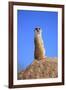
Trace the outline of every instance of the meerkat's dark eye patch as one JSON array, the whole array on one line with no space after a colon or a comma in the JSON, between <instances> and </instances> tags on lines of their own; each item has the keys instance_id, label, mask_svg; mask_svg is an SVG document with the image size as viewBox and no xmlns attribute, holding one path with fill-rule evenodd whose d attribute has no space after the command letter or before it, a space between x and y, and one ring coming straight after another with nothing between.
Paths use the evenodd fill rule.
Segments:
<instances>
[{"instance_id":1,"label":"meerkat's dark eye patch","mask_svg":"<svg viewBox=\"0 0 66 90\"><path fill-rule=\"evenodd\" d=\"M35 29L38 33L40 30L40 28L35 28Z\"/></svg>"}]
</instances>

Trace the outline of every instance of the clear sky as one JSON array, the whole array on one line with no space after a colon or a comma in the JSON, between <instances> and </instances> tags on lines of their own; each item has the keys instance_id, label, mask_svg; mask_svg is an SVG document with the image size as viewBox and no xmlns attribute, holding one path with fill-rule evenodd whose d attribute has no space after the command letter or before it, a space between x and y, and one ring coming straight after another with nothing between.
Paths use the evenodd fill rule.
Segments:
<instances>
[{"instance_id":1,"label":"clear sky","mask_svg":"<svg viewBox=\"0 0 66 90\"><path fill-rule=\"evenodd\" d=\"M58 55L58 51L57 53L58 49L58 14L57 12L41 11L36 11L22 10L18 10L17 15L17 21L18 19L17 28L18 28L17 35L17 53L18 65L17 63L18 67L18 71L24 69L30 64L33 62L34 58L34 30L38 25L42 30L42 35L44 43L46 54L47 57L57 57Z\"/></svg>"}]
</instances>

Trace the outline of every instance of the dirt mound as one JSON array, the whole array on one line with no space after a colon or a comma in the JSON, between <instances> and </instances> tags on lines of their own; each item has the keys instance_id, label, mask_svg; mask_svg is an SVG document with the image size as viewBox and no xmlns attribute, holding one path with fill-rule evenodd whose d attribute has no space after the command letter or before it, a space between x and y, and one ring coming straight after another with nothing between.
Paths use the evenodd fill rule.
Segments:
<instances>
[{"instance_id":1,"label":"dirt mound","mask_svg":"<svg viewBox=\"0 0 66 90\"><path fill-rule=\"evenodd\" d=\"M25 70L18 73L18 80L23 79L34 79L47 78L56 78L58 75L58 70L57 59L55 58L46 58L46 60L41 60L37 61L39 60L34 60L34 62L27 68Z\"/></svg>"}]
</instances>

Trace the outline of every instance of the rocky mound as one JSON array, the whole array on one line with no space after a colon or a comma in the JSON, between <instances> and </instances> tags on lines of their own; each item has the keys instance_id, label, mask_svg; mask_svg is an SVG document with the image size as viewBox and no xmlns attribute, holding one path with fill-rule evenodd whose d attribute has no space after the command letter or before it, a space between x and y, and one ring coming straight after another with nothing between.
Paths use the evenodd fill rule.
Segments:
<instances>
[{"instance_id":1,"label":"rocky mound","mask_svg":"<svg viewBox=\"0 0 66 90\"><path fill-rule=\"evenodd\" d=\"M56 78L58 75L58 71L57 58L46 58L46 60L41 60L37 61L39 60L34 60L34 62L26 69L25 70L18 73L18 80L23 79L34 79L47 78Z\"/></svg>"}]
</instances>

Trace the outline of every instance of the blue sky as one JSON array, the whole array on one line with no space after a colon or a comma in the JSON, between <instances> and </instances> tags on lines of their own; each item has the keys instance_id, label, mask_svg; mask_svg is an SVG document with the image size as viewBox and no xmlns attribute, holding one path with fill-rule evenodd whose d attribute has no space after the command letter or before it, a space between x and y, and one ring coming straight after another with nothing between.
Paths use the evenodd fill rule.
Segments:
<instances>
[{"instance_id":1,"label":"blue sky","mask_svg":"<svg viewBox=\"0 0 66 90\"><path fill-rule=\"evenodd\" d=\"M58 55L58 51L57 53L58 49L58 14L57 12L41 11L36 11L22 10L18 10L17 15L17 21L18 19L17 28L18 28L17 35L17 53L18 65L17 63L18 67L18 71L24 69L30 64L33 62L34 58L34 30L38 25L42 30L42 35L45 47L46 52L46 56L49 57L57 57Z\"/></svg>"}]
</instances>

